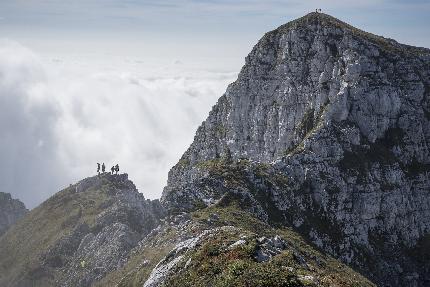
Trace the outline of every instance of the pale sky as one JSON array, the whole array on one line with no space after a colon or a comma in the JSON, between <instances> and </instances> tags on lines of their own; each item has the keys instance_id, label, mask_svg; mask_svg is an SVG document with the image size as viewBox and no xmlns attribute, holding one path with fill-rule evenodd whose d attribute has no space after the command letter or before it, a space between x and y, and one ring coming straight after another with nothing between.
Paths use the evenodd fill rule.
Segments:
<instances>
[{"instance_id":1,"label":"pale sky","mask_svg":"<svg viewBox=\"0 0 430 287\"><path fill-rule=\"evenodd\" d=\"M139 189L147 198L159 198L166 181L168 169L174 165L191 142L195 131L230 82L234 81L248 53L264 33L294 19L320 8L326 13L364 30L415 46L430 47L430 0L303 1L211 0L105 1L85 0L67 1L10 1L0 0L0 156L1 160L0 191L9 192L32 208L59 190L85 177L94 175L96 163L104 161L109 166L119 162L122 171L128 173Z\"/></svg>"}]
</instances>

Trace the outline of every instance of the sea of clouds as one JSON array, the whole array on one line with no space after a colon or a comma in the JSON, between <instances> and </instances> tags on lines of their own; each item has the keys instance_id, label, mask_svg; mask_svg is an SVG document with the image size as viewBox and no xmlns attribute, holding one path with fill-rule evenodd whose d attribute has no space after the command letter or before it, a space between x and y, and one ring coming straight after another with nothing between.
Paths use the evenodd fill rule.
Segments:
<instances>
[{"instance_id":1,"label":"sea of clouds","mask_svg":"<svg viewBox=\"0 0 430 287\"><path fill-rule=\"evenodd\" d=\"M146 198L158 198L166 182L168 170L174 165L192 141L195 131L226 88L237 76L236 72L210 71L187 65L179 60L169 63L92 55L55 58L38 55L17 42L3 39L0 44L0 191L7 192L20 199L31 209L59 190L83 178L96 174L96 162L105 162L108 169L115 164L120 164L120 172L126 172Z\"/></svg>"}]
</instances>

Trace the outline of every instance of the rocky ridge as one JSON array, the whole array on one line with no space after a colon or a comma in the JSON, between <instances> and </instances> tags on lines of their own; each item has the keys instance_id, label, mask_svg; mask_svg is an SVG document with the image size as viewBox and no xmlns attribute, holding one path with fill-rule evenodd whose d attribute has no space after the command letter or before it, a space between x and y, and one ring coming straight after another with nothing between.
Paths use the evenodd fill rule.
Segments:
<instances>
[{"instance_id":1,"label":"rocky ridge","mask_svg":"<svg viewBox=\"0 0 430 287\"><path fill-rule=\"evenodd\" d=\"M168 184L163 192L162 201L171 210L192 210L213 204L232 189L225 171L232 171L233 177L245 179L233 189L241 194L260 218L293 226L316 245L344 261L356 267L383 286L425 286L429 284L429 254L420 252L429 240L430 224L430 50L408 46L359 30L328 15L320 13L311 13L266 34L249 54L236 82L232 83L197 131L194 141L178 163L169 173ZM235 166L245 159L249 163L245 169L235 171ZM266 170L267 177L258 176L263 166ZM279 178L284 179L281 184L276 183Z\"/></svg>"},{"instance_id":2,"label":"rocky ridge","mask_svg":"<svg viewBox=\"0 0 430 287\"><path fill-rule=\"evenodd\" d=\"M164 210L158 200L153 201L147 200L137 190L135 186L128 178L127 174L117 175L105 174L85 179L73 185L58 193L27 214L20 223L10 229L0 240L0 286L90 286L111 272L126 264L131 250L160 223L160 219L164 216Z\"/></svg>"},{"instance_id":3,"label":"rocky ridge","mask_svg":"<svg viewBox=\"0 0 430 287\"><path fill-rule=\"evenodd\" d=\"M11 194L7 193L0 192L0 236L6 232L8 228L28 212L28 211L23 203L17 199L12 199Z\"/></svg>"},{"instance_id":4,"label":"rocky ridge","mask_svg":"<svg viewBox=\"0 0 430 287\"><path fill-rule=\"evenodd\" d=\"M370 281L338 261L320 252L306 242L296 233L287 227L277 229L258 219L248 210L243 208L241 194L230 194L211 207L188 213L167 214L159 201L145 200L126 175L111 175L105 174L85 179L61 191L30 212L0 239L0 285L13 287L42 286L136 286L156 287L161 286L194 286L363 286L370 287L374 286Z\"/></svg>"},{"instance_id":5,"label":"rocky ridge","mask_svg":"<svg viewBox=\"0 0 430 287\"><path fill-rule=\"evenodd\" d=\"M275 228L259 220L238 206L240 196L230 195L211 207L188 213L167 216L163 223L152 232L134 249L127 265L98 282L95 286L105 286L114 281L113 286L142 286L151 287L162 286L177 287L236 286L363 286L375 286L370 281L338 261L321 253L304 241L297 233L287 228Z\"/></svg>"}]
</instances>

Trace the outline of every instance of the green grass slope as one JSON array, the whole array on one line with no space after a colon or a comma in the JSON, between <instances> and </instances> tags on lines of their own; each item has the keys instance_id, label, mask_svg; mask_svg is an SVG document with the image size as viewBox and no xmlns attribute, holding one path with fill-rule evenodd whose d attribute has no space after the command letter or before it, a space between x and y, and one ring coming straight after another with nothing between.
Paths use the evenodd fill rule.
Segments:
<instances>
[{"instance_id":1,"label":"green grass slope","mask_svg":"<svg viewBox=\"0 0 430 287\"><path fill-rule=\"evenodd\" d=\"M321 252L303 239L300 235L289 228L275 228L257 219L246 211L242 210L239 202L234 200L234 196L227 195L219 203L214 206L196 211L190 214L187 223L176 226L167 222L156 235L150 237L141 247L137 248L127 264L122 268L110 274L97 284L97 286L143 286L153 269L161 260L166 261L171 255L170 250L184 238L189 238L211 230L210 236L205 237L196 247L189 250L185 253L183 258L171 271L161 286L172 287L183 286L212 286L216 287L227 286L354 286L375 286L372 282L339 261ZM259 248L259 241L263 237L272 238L276 236L282 238L287 244L286 248L265 262L258 262L255 255ZM245 239L246 243L235 248L229 247L240 239Z\"/></svg>"},{"instance_id":2,"label":"green grass slope","mask_svg":"<svg viewBox=\"0 0 430 287\"><path fill-rule=\"evenodd\" d=\"M107 179L102 179L102 185L95 189L90 189L80 193L76 193L76 185L73 185L59 192L39 206L31 211L17 224L10 229L0 239L0 286L53 286L56 278L55 272L42 264L42 258L44 253L51 246L60 239L71 232L74 228L80 224L85 223L90 227L94 225L96 215L105 209L109 204L110 197L108 191L111 187L111 182Z\"/></svg>"}]
</instances>

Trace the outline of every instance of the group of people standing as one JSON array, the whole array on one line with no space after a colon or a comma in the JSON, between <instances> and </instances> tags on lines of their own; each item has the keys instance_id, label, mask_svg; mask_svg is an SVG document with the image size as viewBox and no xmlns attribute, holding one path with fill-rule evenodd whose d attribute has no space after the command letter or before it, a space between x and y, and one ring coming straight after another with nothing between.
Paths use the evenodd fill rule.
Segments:
<instances>
[{"instance_id":1,"label":"group of people standing","mask_svg":"<svg viewBox=\"0 0 430 287\"><path fill-rule=\"evenodd\" d=\"M97 172L100 176L100 170L103 173L105 173L106 168L105 163L102 163L102 165L99 163L97 163ZM116 174L118 174L119 170L119 166L117 163L116 165L111 167L111 173L113 176L114 172Z\"/></svg>"}]
</instances>

